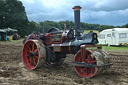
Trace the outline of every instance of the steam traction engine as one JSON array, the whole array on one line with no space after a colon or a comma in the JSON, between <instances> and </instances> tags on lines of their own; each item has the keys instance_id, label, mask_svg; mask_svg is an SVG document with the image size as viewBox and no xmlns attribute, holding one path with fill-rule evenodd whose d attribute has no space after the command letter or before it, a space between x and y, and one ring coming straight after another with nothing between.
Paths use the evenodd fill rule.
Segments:
<instances>
[{"instance_id":1,"label":"steam traction engine","mask_svg":"<svg viewBox=\"0 0 128 85\"><path fill-rule=\"evenodd\" d=\"M40 67L44 65L50 66L54 66L57 64L61 64L66 56L67 58L66 54L75 54L74 60L72 61L72 65L73 65L77 74L83 77L88 78L92 77L96 75L104 73L105 71L109 69L112 64L110 61L108 54L104 51L103 51L101 46L99 45L94 45L98 43L97 36L97 34L93 32L83 35L81 35L80 30L80 11L81 7L79 6L74 6L73 9L74 9L75 21L75 32L71 29L68 27L62 31L58 30L57 28L53 28L48 31L48 33L44 33L40 35L37 36L37 35L33 33L28 36L24 44L22 57L23 57L24 64L28 69L33 70ZM93 50L87 49L85 49L89 47L95 47L98 49L91 49Z\"/></svg>"}]
</instances>

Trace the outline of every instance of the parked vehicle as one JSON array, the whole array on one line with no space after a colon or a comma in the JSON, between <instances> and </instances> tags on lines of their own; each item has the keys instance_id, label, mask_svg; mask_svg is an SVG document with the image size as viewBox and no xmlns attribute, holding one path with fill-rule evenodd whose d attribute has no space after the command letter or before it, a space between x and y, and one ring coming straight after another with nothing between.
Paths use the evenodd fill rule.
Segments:
<instances>
[{"instance_id":1,"label":"parked vehicle","mask_svg":"<svg viewBox=\"0 0 128 85\"><path fill-rule=\"evenodd\" d=\"M99 40L99 44L105 44L109 46L112 45L118 45L116 46L121 45L127 45L128 43L128 28L114 28L112 29L107 29L100 32L98 40Z\"/></svg>"}]
</instances>

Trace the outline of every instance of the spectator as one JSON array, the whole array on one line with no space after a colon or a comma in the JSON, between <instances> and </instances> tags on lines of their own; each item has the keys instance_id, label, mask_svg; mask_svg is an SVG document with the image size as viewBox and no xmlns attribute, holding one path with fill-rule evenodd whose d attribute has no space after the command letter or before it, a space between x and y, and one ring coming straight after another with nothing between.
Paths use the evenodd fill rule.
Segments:
<instances>
[{"instance_id":1,"label":"spectator","mask_svg":"<svg viewBox=\"0 0 128 85\"><path fill-rule=\"evenodd\" d=\"M2 36L1 40L4 41L4 34L2 34L2 35L1 38Z\"/></svg>"},{"instance_id":2,"label":"spectator","mask_svg":"<svg viewBox=\"0 0 128 85\"><path fill-rule=\"evenodd\" d=\"M0 36L0 41L1 39L1 34Z\"/></svg>"}]
</instances>

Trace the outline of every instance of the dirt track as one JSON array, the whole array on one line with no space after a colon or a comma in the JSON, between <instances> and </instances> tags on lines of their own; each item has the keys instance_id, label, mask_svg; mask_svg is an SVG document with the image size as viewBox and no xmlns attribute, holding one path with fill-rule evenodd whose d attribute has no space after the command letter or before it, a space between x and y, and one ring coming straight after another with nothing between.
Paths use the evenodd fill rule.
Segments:
<instances>
[{"instance_id":1,"label":"dirt track","mask_svg":"<svg viewBox=\"0 0 128 85\"><path fill-rule=\"evenodd\" d=\"M114 63L114 64L107 73L94 77L90 79L84 79L77 75L72 65L71 65L69 61L72 61L73 57L70 57L66 58L65 63L67 63L53 68L49 68L43 67L39 69L32 71L29 70L24 67L22 60L22 44L19 40L19 42L0 42L0 85L128 85L128 52L116 52L118 51L112 52L108 51L109 55L110 53L111 59ZM74 55L70 55L68 56L72 56Z\"/></svg>"}]
</instances>

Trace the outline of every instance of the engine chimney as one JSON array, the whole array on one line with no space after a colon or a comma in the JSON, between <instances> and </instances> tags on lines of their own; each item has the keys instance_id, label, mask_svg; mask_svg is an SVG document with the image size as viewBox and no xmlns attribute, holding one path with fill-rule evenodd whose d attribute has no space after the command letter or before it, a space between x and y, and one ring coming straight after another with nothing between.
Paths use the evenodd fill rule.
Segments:
<instances>
[{"instance_id":1,"label":"engine chimney","mask_svg":"<svg viewBox=\"0 0 128 85\"><path fill-rule=\"evenodd\" d=\"M75 26L75 36L77 40L80 36L80 11L81 7L79 6L75 6L71 9L74 9L74 14Z\"/></svg>"}]
</instances>

